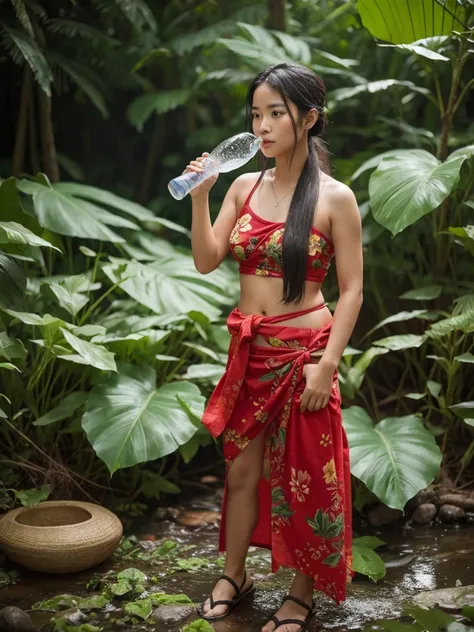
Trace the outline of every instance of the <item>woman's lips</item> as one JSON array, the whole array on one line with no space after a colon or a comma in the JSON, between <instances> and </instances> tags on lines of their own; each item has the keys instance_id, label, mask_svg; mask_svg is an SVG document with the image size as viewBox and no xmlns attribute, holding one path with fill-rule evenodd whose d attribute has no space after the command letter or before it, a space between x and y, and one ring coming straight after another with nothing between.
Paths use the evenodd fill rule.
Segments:
<instances>
[{"instance_id":1,"label":"woman's lips","mask_svg":"<svg viewBox=\"0 0 474 632\"><path fill-rule=\"evenodd\" d=\"M267 147L269 147L272 143L273 145L274 141L264 140L262 142L262 146Z\"/></svg>"}]
</instances>

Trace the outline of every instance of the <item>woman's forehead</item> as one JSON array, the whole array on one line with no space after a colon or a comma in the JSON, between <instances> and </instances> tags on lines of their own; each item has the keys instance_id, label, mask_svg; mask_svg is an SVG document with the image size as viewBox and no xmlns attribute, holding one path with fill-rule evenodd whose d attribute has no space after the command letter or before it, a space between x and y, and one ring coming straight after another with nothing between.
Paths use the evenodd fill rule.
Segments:
<instances>
[{"instance_id":1,"label":"woman's forehead","mask_svg":"<svg viewBox=\"0 0 474 632\"><path fill-rule=\"evenodd\" d=\"M271 87L268 83L264 82L258 86L254 92L252 102L252 106L259 107L268 107L272 103L276 103L284 105L283 99L280 93L275 89Z\"/></svg>"}]
</instances>

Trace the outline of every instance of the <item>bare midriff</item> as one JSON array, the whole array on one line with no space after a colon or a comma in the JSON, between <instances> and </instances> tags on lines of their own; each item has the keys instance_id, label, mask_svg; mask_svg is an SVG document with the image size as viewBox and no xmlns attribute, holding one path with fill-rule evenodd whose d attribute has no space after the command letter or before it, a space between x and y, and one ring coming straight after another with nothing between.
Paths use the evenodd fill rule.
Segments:
<instances>
[{"instance_id":1,"label":"bare midriff","mask_svg":"<svg viewBox=\"0 0 474 632\"><path fill-rule=\"evenodd\" d=\"M282 278L263 276L240 274L240 281L241 292L238 308L243 315L277 316L319 306L325 302L321 289L321 283L307 281L305 285L305 294L303 300L297 304L284 304L281 299L283 286ZM287 325L292 327L318 329L325 326L333 317L327 306L310 313L280 322L279 325ZM262 336L257 334L253 342L256 345L271 346Z\"/></svg>"}]
</instances>

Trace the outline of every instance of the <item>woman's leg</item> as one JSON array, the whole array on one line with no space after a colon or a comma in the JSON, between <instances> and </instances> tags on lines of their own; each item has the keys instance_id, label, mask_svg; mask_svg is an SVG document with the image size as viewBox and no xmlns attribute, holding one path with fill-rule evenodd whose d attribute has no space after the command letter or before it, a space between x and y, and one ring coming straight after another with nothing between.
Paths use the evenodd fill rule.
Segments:
<instances>
[{"instance_id":1,"label":"woman's leg","mask_svg":"<svg viewBox=\"0 0 474 632\"><path fill-rule=\"evenodd\" d=\"M261 431L235 459L229 469L227 476L226 539L226 558L224 570L224 574L230 577L240 586L243 580L245 571L245 562L252 534L258 521L258 485L262 475L263 459L265 439L265 432ZM235 591L231 584L224 580L219 580L212 593L215 601L222 600L230 600L235 595ZM204 605L203 612L209 617L220 616L226 613L228 607L220 604L211 610L208 599ZM250 586L252 580L248 576L244 589Z\"/></svg>"},{"instance_id":2,"label":"woman's leg","mask_svg":"<svg viewBox=\"0 0 474 632\"><path fill-rule=\"evenodd\" d=\"M294 578L289 594L294 597L305 603L311 607L313 598L313 594L312 579L301 572L297 571ZM309 612L294 602L290 601L286 601L278 611L276 615L279 620L292 619L300 619L304 621ZM301 629L301 625L295 624L287 624L279 628L277 632L299 632ZM262 628L262 632L272 632L276 626L274 622L270 621Z\"/></svg>"}]
</instances>

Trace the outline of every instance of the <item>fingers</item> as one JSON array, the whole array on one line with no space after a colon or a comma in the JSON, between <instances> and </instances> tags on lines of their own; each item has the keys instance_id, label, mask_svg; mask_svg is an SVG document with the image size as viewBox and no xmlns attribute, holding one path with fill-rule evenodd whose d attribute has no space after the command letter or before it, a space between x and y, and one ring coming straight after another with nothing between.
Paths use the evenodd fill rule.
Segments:
<instances>
[{"instance_id":1,"label":"fingers","mask_svg":"<svg viewBox=\"0 0 474 632\"><path fill-rule=\"evenodd\" d=\"M325 394L318 394L313 392L306 388L301 397L300 402L300 409L302 413L306 411L311 412L317 411L323 408L328 404L329 400L329 395Z\"/></svg>"},{"instance_id":2,"label":"fingers","mask_svg":"<svg viewBox=\"0 0 474 632\"><path fill-rule=\"evenodd\" d=\"M185 169L183 173L188 173L192 172L201 173L204 169L201 163L209 156L209 152L204 152L201 157L199 157L195 160L190 161L190 162Z\"/></svg>"}]
</instances>

